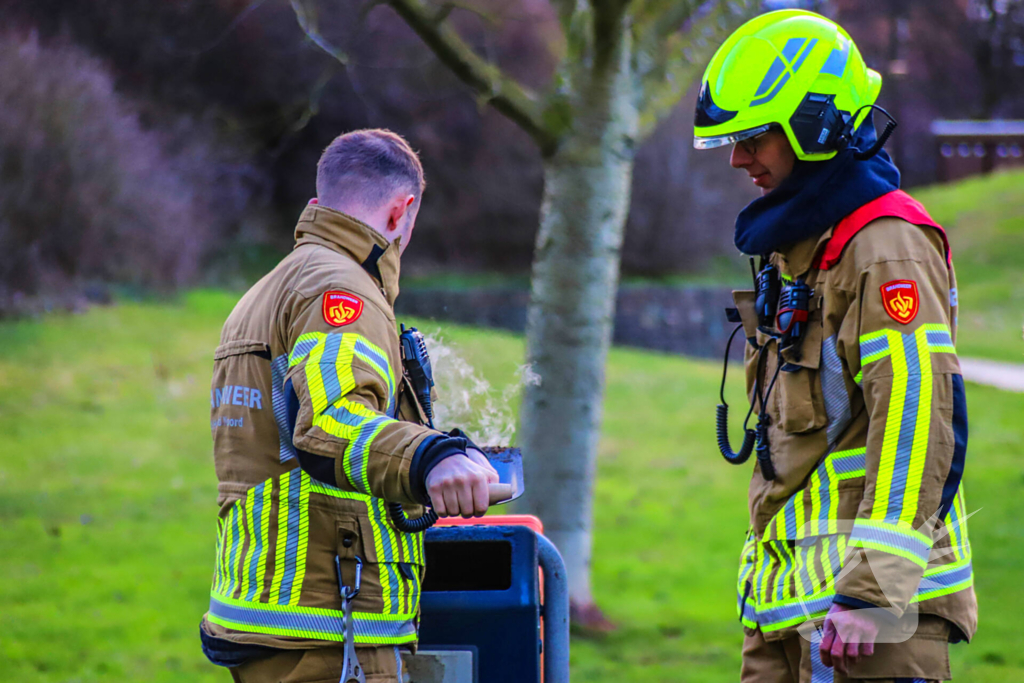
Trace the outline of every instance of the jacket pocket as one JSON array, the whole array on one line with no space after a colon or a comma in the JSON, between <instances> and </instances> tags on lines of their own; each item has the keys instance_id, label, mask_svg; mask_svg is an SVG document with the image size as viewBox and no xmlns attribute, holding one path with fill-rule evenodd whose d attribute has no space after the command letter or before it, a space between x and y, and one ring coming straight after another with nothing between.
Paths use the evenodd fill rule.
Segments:
<instances>
[{"instance_id":1,"label":"jacket pocket","mask_svg":"<svg viewBox=\"0 0 1024 683\"><path fill-rule=\"evenodd\" d=\"M821 356L822 327L819 315L813 315L808 322L808 329L798 350L790 349L783 352L775 391L781 427L787 433L803 433L820 429L826 425L827 418L821 386L819 369Z\"/></svg>"},{"instance_id":2,"label":"jacket pocket","mask_svg":"<svg viewBox=\"0 0 1024 683\"><path fill-rule=\"evenodd\" d=\"M269 345L261 341L243 339L227 342L217 347L214 353L214 360L217 361L233 356L251 354L267 360L271 360L271 350Z\"/></svg>"},{"instance_id":3,"label":"jacket pocket","mask_svg":"<svg viewBox=\"0 0 1024 683\"><path fill-rule=\"evenodd\" d=\"M423 546L423 534L407 534L399 532L382 516L360 518L359 523L364 549L361 590L355 608L359 611L369 611L390 616L400 622L403 616L411 620L418 613L420 592L424 575ZM382 508L384 502L378 501Z\"/></svg>"}]
</instances>

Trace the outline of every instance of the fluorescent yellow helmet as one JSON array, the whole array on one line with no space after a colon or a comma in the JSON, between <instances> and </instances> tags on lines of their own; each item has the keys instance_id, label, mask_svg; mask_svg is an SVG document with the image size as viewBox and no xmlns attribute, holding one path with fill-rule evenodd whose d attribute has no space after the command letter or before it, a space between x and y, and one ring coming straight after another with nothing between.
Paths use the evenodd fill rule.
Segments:
<instances>
[{"instance_id":1,"label":"fluorescent yellow helmet","mask_svg":"<svg viewBox=\"0 0 1024 683\"><path fill-rule=\"evenodd\" d=\"M698 150L717 147L761 134L774 125L783 128L799 160L814 161L832 158L871 110L864 108L875 103L881 88L881 75L867 67L859 51L846 31L826 17L804 10L780 10L756 17L737 29L716 52L704 75L695 114L694 145Z\"/></svg>"}]
</instances>

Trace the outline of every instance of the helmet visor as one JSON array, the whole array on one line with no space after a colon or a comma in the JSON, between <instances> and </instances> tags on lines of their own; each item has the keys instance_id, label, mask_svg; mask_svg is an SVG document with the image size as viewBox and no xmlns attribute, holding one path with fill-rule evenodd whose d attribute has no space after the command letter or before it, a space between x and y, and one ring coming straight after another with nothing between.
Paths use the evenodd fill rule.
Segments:
<instances>
[{"instance_id":1,"label":"helmet visor","mask_svg":"<svg viewBox=\"0 0 1024 683\"><path fill-rule=\"evenodd\" d=\"M752 128L728 134L718 136L704 137L694 136L694 148L699 150L715 148L734 143L757 136L766 132L771 128L772 124L766 124Z\"/></svg>"}]
</instances>

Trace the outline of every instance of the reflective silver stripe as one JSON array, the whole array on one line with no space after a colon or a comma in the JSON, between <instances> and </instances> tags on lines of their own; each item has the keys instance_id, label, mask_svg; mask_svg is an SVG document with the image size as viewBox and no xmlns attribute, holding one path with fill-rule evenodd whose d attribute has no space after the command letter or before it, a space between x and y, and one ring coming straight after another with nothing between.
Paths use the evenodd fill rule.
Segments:
<instances>
[{"instance_id":1,"label":"reflective silver stripe","mask_svg":"<svg viewBox=\"0 0 1024 683\"><path fill-rule=\"evenodd\" d=\"M280 355L271 362L272 383L272 401L274 416L279 432L279 459L281 463L296 457L295 451L288 428L286 404L283 389L284 379L288 366L288 355Z\"/></svg>"},{"instance_id":2,"label":"reflective silver stripe","mask_svg":"<svg viewBox=\"0 0 1024 683\"><path fill-rule=\"evenodd\" d=\"M811 634L810 651L812 675L811 676L811 683L833 683L833 671L831 667L825 666L821 659L820 652L820 644L822 640L822 634L816 627Z\"/></svg>"},{"instance_id":3,"label":"reflective silver stripe","mask_svg":"<svg viewBox=\"0 0 1024 683\"><path fill-rule=\"evenodd\" d=\"M284 607L226 598L212 594L207 618L212 622L238 631L343 642L345 629L341 610L322 608ZM355 643L370 645L387 645L410 642L416 640L416 628L415 615L401 615L396 618L389 618L385 615L357 612L353 615Z\"/></svg>"},{"instance_id":4,"label":"reflective silver stripe","mask_svg":"<svg viewBox=\"0 0 1024 683\"><path fill-rule=\"evenodd\" d=\"M836 351L837 337L834 335L822 340L822 369L820 375L823 395L828 422L826 433L829 447L833 447L852 420L849 395L844 382L842 363Z\"/></svg>"}]
</instances>

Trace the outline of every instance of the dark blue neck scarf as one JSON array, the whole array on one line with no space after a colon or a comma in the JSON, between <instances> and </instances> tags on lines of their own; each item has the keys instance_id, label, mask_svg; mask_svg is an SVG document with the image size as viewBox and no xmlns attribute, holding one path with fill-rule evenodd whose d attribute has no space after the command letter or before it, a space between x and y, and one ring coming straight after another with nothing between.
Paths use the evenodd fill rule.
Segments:
<instances>
[{"instance_id":1,"label":"dark blue neck scarf","mask_svg":"<svg viewBox=\"0 0 1024 683\"><path fill-rule=\"evenodd\" d=\"M793 171L774 191L753 201L739 213L735 227L735 244L741 252L751 255L769 254L809 238L819 236L831 226L868 202L899 188L900 173L884 149L868 160L859 161L854 158L855 151L868 149L877 139L870 115L856 131L852 145L827 161L816 162L796 161Z\"/></svg>"}]
</instances>

